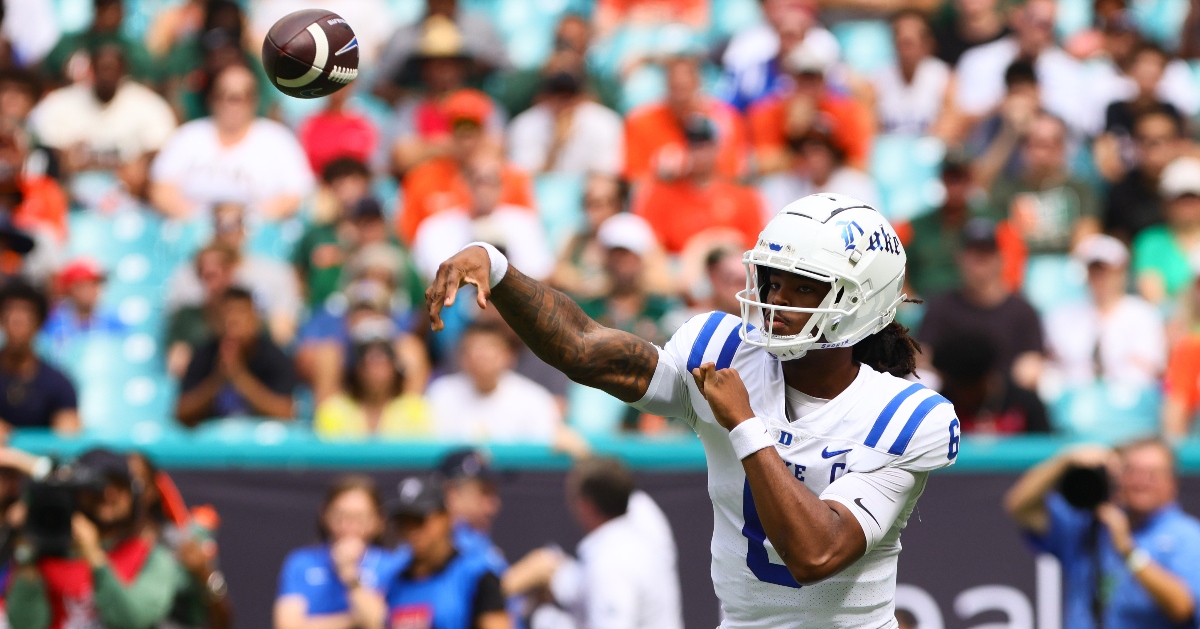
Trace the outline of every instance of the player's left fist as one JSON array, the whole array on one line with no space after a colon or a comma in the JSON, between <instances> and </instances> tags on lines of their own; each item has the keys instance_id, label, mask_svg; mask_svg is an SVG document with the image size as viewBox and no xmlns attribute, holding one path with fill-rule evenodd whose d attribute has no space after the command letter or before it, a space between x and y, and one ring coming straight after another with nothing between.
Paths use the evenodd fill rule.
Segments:
<instances>
[{"instance_id":1,"label":"player's left fist","mask_svg":"<svg viewBox=\"0 0 1200 629\"><path fill-rule=\"evenodd\" d=\"M727 430L731 430L744 421L754 416L747 390L737 371L731 368L717 370L713 363L706 363L691 371L698 388L709 404L716 420Z\"/></svg>"}]
</instances>

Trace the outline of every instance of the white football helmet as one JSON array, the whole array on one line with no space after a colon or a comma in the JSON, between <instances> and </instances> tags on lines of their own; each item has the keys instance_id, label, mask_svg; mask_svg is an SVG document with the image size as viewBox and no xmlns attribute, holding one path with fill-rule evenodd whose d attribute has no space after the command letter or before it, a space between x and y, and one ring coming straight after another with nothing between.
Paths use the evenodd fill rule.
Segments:
<instances>
[{"instance_id":1,"label":"white football helmet","mask_svg":"<svg viewBox=\"0 0 1200 629\"><path fill-rule=\"evenodd\" d=\"M889 222L874 208L847 195L821 193L811 195L790 203L766 225L753 249L745 253L743 263L746 270L746 288L738 293L742 320L741 336L745 342L764 348L779 360L790 360L802 357L808 350L851 346L886 327L894 319L897 307L907 298L903 292L906 256L899 239ZM766 303L767 269L775 269L830 283L832 288L817 308L779 306ZM773 321L776 312L812 313L800 333L787 336L773 334L768 324L756 335L748 335L756 309L764 322Z\"/></svg>"}]
</instances>

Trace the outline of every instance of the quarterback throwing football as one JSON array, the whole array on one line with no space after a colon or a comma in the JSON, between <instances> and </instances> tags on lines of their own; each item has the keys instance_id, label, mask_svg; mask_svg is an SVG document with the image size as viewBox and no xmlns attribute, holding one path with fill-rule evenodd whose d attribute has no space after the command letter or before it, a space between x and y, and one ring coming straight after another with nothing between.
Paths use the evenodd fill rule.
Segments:
<instances>
[{"instance_id":1,"label":"quarterback throwing football","mask_svg":"<svg viewBox=\"0 0 1200 629\"><path fill-rule=\"evenodd\" d=\"M440 311L465 283L476 285L481 308L489 301L537 355L579 383L598 388L646 412L685 420L702 439L709 467L708 487L715 515L711 574L724 614L723 629L796 629L804 627L871 629L895 627L894 600L900 534L932 470L953 464L958 453L959 423L951 404L933 391L902 378L914 371L916 344L893 319L903 296L905 253L890 223L875 209L844 195L817 194L793 202L769 222L754 247L744 255L747 285L738 295L741 317L715 312L693 317L661 349L633 335L604 327L587 317L570 298L520 273L492 246L475 242L442 264L426 295L435 329L441 329Z\"/></svg>"}]
</instances>

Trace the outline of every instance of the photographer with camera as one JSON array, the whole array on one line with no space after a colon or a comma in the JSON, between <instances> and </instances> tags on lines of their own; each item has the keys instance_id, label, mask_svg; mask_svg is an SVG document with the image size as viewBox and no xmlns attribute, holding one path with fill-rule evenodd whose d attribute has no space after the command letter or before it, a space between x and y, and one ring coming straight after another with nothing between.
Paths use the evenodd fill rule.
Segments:
<instances>
[{"instance_id":1,"label":"photographer with camera","mask_svg":"<svg viewBox=\"0 0 1200 629\"><path fill-rule=\"evenodd\" d=\"M1064 629L1149 629L1196 625L1200 620L1200 520L1183 512L1176 500L1178 492L1174 453L1159 439L1143 439L1113 450L1100 446L1079 446L1028 470L1009 491L1003 504L1008 514L1020 526L1035 549L1055 556L1062 563Z\"/></svg>"},{"instance_id":2,"label":"photographer with camera","mask_svg":"<svg viewBox=\"0 0 1200 629\"><path fill-rule=\"evenodd\" d=\"M142 536L139 504L142 487L133 474L126 456L98 448L82 454L73 464L55 469L42 480L31 484L28 494L28 513L20 542L13 556L18 565L6 598L9 625L23 629L59 629L102 626L108 629L148 629L163 621L171 611L182 571L171 552Z\"/></svg>"}]
</instances>

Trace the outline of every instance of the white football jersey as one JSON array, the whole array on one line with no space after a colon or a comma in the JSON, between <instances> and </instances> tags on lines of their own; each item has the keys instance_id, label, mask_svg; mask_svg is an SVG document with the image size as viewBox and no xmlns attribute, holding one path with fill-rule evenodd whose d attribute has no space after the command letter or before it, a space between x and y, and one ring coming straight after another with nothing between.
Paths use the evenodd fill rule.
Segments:
<instances>
[{"instance_id":1,"label":"white football jersey","mask_svg":"<svg viewBox=\"0 0 1200 629\"><path fill-rule=\"evenodd\" d=\"M708 489L714 508L714 532L711 545L713 582L724 612L723 629L796 629L808 627L870 629L895 627L894 602L900 534L924 486L928 471L951 465L957 456L960 428L952 405L943 397L921 385L862 366L856 380L838 396L797 422L787 421L784 375L778 360L765 351L739 339L740 318L715 311L689 320L660 351L659 366L645 397L633 406L651 413L680 418L690 423L703 442L709 469ZM732 449L728 431L718 424L689 372L707 361L737 370L748 390L752 407L776 440L775 447L797 480L819 497L844 503L862 524L868 543L866 555L838 574L811 586L796 583L763 532L742 465ZM886 504L888 483L899 476L909 480L893 504ZM884 491L874 491L866 479L883 479Z\"/></svg>"}]
</instances>

